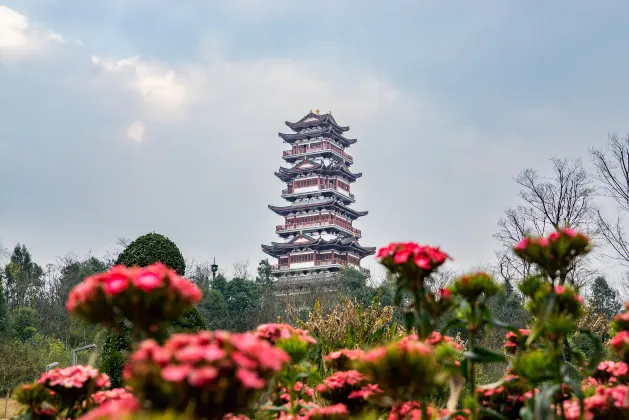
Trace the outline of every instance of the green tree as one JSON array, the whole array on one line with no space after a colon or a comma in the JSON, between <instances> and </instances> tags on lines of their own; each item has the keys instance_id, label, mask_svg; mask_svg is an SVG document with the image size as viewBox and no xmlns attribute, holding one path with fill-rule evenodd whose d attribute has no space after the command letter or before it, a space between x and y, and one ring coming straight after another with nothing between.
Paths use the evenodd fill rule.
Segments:
<instances>
[{"instance_id":1,"label":"green tree","mask_svg":"<svg viewBox=\"0 0 629 420\"><path fill-rule=\"evenodd\" d=\"M169 239L163 235L159 234L153 232L139 237L128 245L117 258L116 264L121 264L127 266L137 266L144 267L157 262L160 262L173 269L182 277L185 273L185 261L178 247Z\"/></svg>"},{"instance_id":2,"label":"green tree","mask_svg":"<svg viewBox=\"0 0 629 420\"><path fill-rule=\"evenodd\" d=\"M212 289L204 291L203 295L203 299L198 308L202 315L204 316L207 327L209 330L222 329L229 329L229 315L226 301L220 291Z\"/></svg>"},{"instance_id":3,"label":"green tree","mask_svg":"<svg viewBox=\"0 0 629 420\"><path fill-rule=\"evenodd\" d=\"M3 336L7 332L9 325L8 312L7 303L5 298L2 278L0 275L0 336Z\"/></svg>"},{"instance_id":4,"label":"green tree","mask_svg":"<svg viewBox=\"0 0 629 420\"><path fill-rule=\"evenodd\" d=\"M591 294L588 302L594 312L601 314L610 319L621 310L622 306L617 291L610 286L604 277L597 277L592 284L590 290Z\"/></svg>"},{"instance_id":5,"label":"green tree","mask_svg":"<svg viewBox=\"0 0 629 420\"><path fill-rule=\"evenodd\" d=\"M10 330L16 338L22 341L26 341L34 337L40 328L40 320L39 315L36 310L30 307L23 307L14 308L10 313Z\"/></svg>"},{"instance_id":6,"label":"green tree","mask_svg":"<svg viewBox=\"0 0 629 420\"><path fill-rule=\"evenodd\" d=\"M260 306L260 290L257 284L252 281L240 278L235 278L227 283L224 295L228 310L230 322L229 326L231 330L242 332L254 328L258 323L258 314Z\"/></svg>"},{"instance_id":7,"label":"green tree","mask_svg":"<svg viewBox=\"0 0 629 420\"><path fill-rule=\"evenodd\" d=\"M259 262L257 272L256 283L261 284L269 285L272 283L271 270L271 266L268 259L264 259Z\"/></svg>"},{"instance_id":8,"label":"green tree","mask_svg":"<svg viewBox=\"0 0 629 420\"><path fill-rule=\"evenodd\" d=\"M32 261L31 255L25 245L18 244L14 249L9 262L4 269L5 292L7 301L10 308L14 308L23 306L34 305L44 288L43 276L43 271L41 267Z\"/></svg>"}]
</instances>

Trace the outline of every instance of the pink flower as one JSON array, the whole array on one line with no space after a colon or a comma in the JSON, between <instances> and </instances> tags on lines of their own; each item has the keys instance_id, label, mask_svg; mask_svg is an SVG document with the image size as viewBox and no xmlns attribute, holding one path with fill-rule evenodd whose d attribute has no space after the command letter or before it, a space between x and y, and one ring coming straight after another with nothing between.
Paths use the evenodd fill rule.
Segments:
<instances>
[{"instance_id":1,"label":"pink flower","mask_svg":"<svg viewBox=\"0 0 629 420\"><path fill-rule=\"evenodd\" d=\"M105 281L105 292L111 295L115 295L127 289L128 284L128 280L126 276L122 273L112 273Z\"/></svg>"},{"instance_id":2,"label":"pink flower","mask_svg":"<svg viewBox=\"0 0 629 420\"><path fill-rule=\"evenodd\" d=\"M563 286L559 285L558 285L556 286L555 287L555 293L558 295L560 295L564 293L565 289Z\"/></svg>"},{"instance_id":3,"label":"pink flower","mask_svg":"<svg viewBox=\"0 0 629 420\"><path fill-rule=\"evenodd\" d=\"M262 389L265 385L265 381L258 377L255 372L243 368L239 368L236 372L236 376L243 385L248 388L258 389Z\"/></svg>"},{"instance_id":4,"label":"pink flower","mask_svg":"<svg viewBox=\"0 0 629 420\"><path fill-rule=\"evenodd\" d=\"M299 392L303 389L304 385L301 381L297 381L294 386L294 388L293 388L295 392Z\"/></svg>"},{"instance_id":5,"label":"pink flower","mask_svg":"<svg viewBox=\"0 0 629 420\"><path fill-rule=\"evenodd\" d=\"M190 367L187 365L170 365L162 369L161 373L161 377L166 381L173 382L180 382L184 380L187 376L190 371Z\"/></svg>"},{"instance_id":6,"label":"pink flower","mask_svg":"<svg viewBox=\"0 0 629 420\"><path fill-rule=\"evenodd\" d=\"M195 386L200 387L213 383L218 376L218 370L214 367L209 366L206 366L194 369L193 369L188 376L188 381L191 385Z\"/></svg>"},{"instance_id":7,"label":"pink flower","mask_svg":"<svg viewBox=\"0 0 629 420\"><path fill-rule=\"evenodd\" d=\"M145 271L140 273L140 274L133 278L133 282L134 286L144 291L149 292L154 289L161 287L163 284L162 278L156 273L149 271Z\"/></svg>"}]
</instances>

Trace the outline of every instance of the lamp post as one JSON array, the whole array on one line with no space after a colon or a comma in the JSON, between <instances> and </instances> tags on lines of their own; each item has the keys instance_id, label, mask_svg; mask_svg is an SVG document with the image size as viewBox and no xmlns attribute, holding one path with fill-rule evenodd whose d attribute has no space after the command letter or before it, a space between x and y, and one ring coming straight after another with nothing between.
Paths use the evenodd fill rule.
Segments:
<instances>
[{"instance_id":1,"label":"lamp post","mask_svg":"<svg viewBox=\"0 0 629 420\"><path fill-rule=\"evenodd\" d=\"M59 365L59 363L58 362L55 362L51 363L47 365L46 364L45 371L47 372L51 369Z\"/></svg>"},{"instance_id":2,"label":"lamp post","mask_svg":"<svg viewBox=\"0 0 629 420\"><path fill-rule=\"evenodd\" d=\"M82 351L91 349L96 348L96 344L90 344L74 349L72 355L73 363L71 364L76 365L77 363L77 353Z\"/></svg>"},{"instance_id":3,"label":"lamp post","mask_svg":"<svg viewBox=\"0 0 629 420\"><path fill-rule=\"evenodd\" d=\"M218 270L218 266L216 263L215 256L214 258L212 266L211 264L211 269L213 281L214 282Z\"/></svg>"}]
</instances>

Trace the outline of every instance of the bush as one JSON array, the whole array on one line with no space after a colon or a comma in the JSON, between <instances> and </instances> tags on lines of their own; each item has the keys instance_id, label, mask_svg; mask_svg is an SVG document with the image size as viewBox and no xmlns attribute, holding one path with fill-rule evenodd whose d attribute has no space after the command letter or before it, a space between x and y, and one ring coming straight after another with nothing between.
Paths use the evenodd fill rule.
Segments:
<instances>
[{"instance_id":1,"label":"bush","mask_svg":"<svg viewBox=\"0 0 629 420\"><path fill-rule=\"evenodd\" d=\"M136 266L145 267L156 262L160 262L169 267L175 270L178 274L183 276L185 273L185 262L183 256L177 246L171 240L164 236L153 232L139 237L128 245L117 258L116 263L129 267Z\"/></svg>"}]
</instances>

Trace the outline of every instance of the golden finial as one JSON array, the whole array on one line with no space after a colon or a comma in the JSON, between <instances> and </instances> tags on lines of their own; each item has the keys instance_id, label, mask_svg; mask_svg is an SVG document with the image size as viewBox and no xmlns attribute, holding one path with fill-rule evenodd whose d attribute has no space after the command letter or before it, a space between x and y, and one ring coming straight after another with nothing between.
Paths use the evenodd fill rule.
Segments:
<instances>
[{"instance_id":1,"label":"golden finial","mask_svg":"<svg viewBox=\"0 0 629 420\"><path fill-rule=\"evenodd\" d=\"M311 115L313 111L312 110L311 108L309 112Z\"/></svg>"},{"instance_id":2,"label":"golden finial","mask_svg":"<svg viewBox=\"0 0 629 420\"><path fill-rule=\"evenodd\" d=\"M318 108L316 111L317 116L318 115L320 115L320 111Z\"/></svg>"},{"instance_id":3,"label":"golden finial","mask_svg":"<svg viewBox=\"0 0 629 420\"><path fill-rule=\"evenodd\" d=\"M332 112L330 111L327 113L331 116L332 116Z\"/></svg>"}]
</instances>

